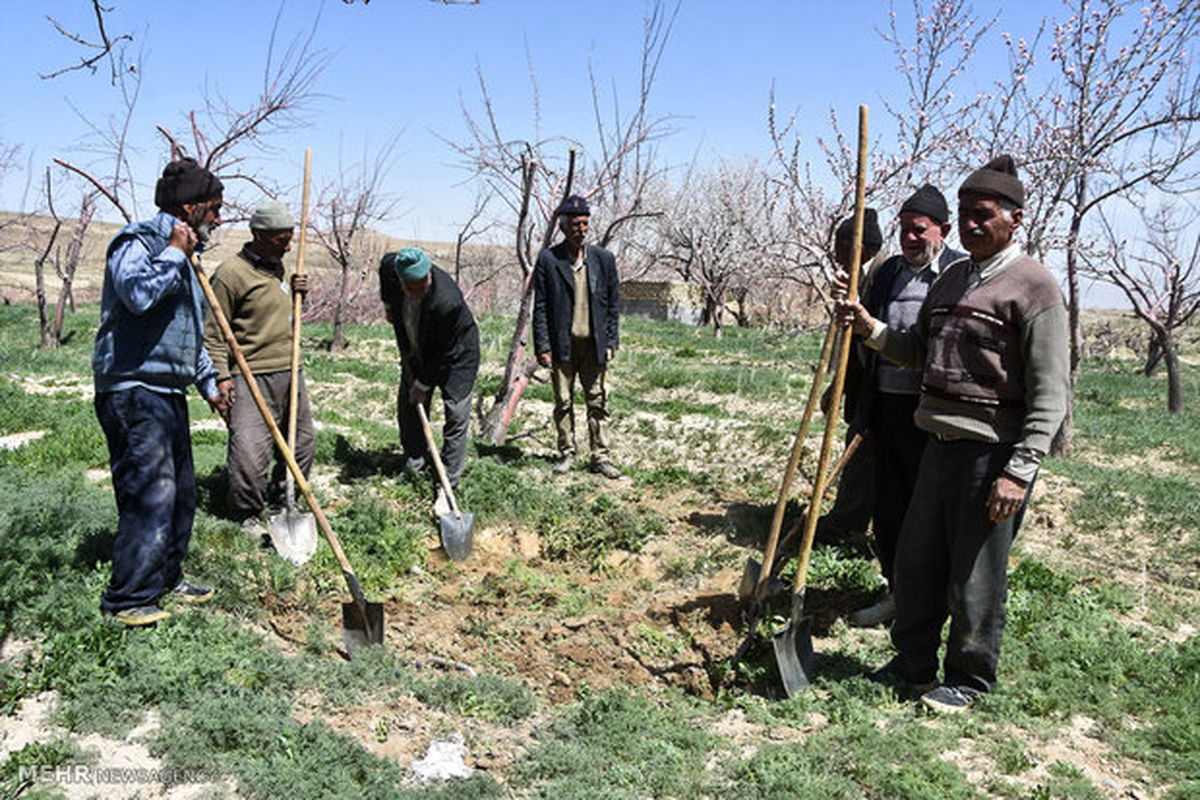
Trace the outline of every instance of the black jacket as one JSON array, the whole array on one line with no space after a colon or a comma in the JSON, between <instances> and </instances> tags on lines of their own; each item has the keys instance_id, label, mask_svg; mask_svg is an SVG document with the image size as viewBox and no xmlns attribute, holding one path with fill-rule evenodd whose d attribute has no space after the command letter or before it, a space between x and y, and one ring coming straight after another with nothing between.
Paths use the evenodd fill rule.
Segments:
<instances>
[{"instance_id":1,"label":"black jacket","mask_svg":"<svg viewBox=\"0 0 1200 800\"><path fill-rule=\"evenodd\" d=\"M381 300L392 309L393 326L398 347L407 367L416 380L427 386L440 388L447 399L460 400L470 395L478 372L480 353L478 328L458 286L448 274L436 266L431 269L432 282L421 303L418 327L420 361L411 357L412 348L402 318L404 296L403 286L393 268L381 266L379 271Z\"/></svg>"},{"instance_id":2,"label":"black jacket","mask_svg":"<svg viewBox=\"0 0 1200 800\"><path fill-rule=\"evenodd\" d=\"M551 352L554 361L565 361L570 358L571 338L575 288L572 267L565 242L540 251L534 275L535 298L533 325L535 353ZM589 309L592 337L596 350L597 363L605 365L607 348L617 348L619 339L619 279L614 256L606 249L592 245L584 245L589 289Z\"/></svg>"},{"instance_id":3,"label":"black jacket","mask_svg":"<svg viewBox=\"0 0 1200 800\"><path fill-rule=\"evenodd\" d=\"M846 419L851 429L857 431L867 430L871 416L872 404L877 378L878 360L880 355L858 342L863 354L863 359L851 358L849 372L856 373L852 379L848 373L847 386L853 384L855 390L846 393ZM872 277L868 294L863 299L863 305L874 318L879 319L883 317L893 282L901 269L907 269L903 254L892 257L880 265ZM944 246L938 260L940 276L951 263L967 257L966 253Z\"/></svg>"}]
</instances>

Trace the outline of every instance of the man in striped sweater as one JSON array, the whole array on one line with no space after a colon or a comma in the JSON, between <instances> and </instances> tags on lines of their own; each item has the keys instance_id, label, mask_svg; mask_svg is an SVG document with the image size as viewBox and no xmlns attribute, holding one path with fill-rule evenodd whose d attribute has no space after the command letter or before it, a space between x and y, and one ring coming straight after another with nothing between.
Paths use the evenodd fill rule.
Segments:
<instances>
[{"instance_id":1,"label":"man in striped sweater","mask_svg":"<svg viewBox=\"0 0 1200 800\"><path fill-rule=\"evenodd\" d=\"M923 704L937 712L963 712L978 695L994 688L1005 615L1008 556L1041 461L1064 417L1070 392L1066 310L1056 281L1042 264L1024 254L1014 239L1022 221L1025 193L1011 156L999 156L969 176L959 189L958 225L960 240L971 257L948 267L928 291L914 325L902 332L876 320L859 304L841 300L838 311L871 348L893 362L922 371L920 395L913 421L930 435L900 534L895 565L896 620L890 632L897 655L872 677L921 689ZM950 629L940 684L937 658L943 624L950 617Z\"/></svg>"}]
</instances>

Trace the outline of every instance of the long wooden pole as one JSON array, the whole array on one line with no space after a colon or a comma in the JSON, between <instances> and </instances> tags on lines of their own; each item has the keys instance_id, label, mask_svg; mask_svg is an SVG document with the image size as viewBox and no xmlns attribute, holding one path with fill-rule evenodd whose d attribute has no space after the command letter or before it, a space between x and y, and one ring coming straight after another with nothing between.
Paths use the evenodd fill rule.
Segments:
<instances>
[{"instance_id":1,"label":"long wooden pole","mask_svg":"<svg viewBox=\"0 0 1200 800\"><path fill-rule=\"evenodd\" d=\"M838 421L848 362L853 339L849 324L843 324L838 354L837 366L833 382L831 406L827 414L822 446L804 533L793 590L793 619L797 618L802 607L813 540L821 506L820 499L824 493L828 478L827 471ZM849 284L848 295L851 299L857 296L865 210L865 180L867 149L867 106L859 105L858 150L853 238L849 268Z\"/></svg>"},{"instance_id":2,"label":"long wooden pole","mask_svg":"<svg viewBox=\"0 0 1200 800\"><path fill-rule=\"evenodd\" d=\"M288 447L294 454L297 429L301 326L302 308L302 296L293 290L291 360L291 370L289 390L288 433ZM306 253L306 232L309 209L309 195L312 153L311 149L306 149L304 166L301 220L297 253L296 275L303 275ZM294 507L295 482L289 470L286 485L286 501L290 512Z\"/></svg>"},{"instance_id":3,"label":"long wooden pole","mask_svg":"<svg viewBox=\"0 0 1200 800\"><path fill-rule=\"evenodd\" d=\"M250 392L272 436L273 440L310 507L343 572L348 587L362 618L368 641L373 641L367 610L367 604L361 586L324 513L317 502L310 485L304 476L259 389L249 366L208 280L200 266L198 257L193 253L191 264L211 310L243 376Z\"/></svg>"}]
</instances>

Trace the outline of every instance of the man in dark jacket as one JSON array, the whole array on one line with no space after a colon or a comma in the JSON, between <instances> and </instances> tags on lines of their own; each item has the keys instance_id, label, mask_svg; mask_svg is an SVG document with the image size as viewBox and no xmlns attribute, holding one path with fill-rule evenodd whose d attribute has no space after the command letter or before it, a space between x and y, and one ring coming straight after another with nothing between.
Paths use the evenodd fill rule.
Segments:
<instances>
[{"instance_id":1,"label":"man in dark jacket","mask_svg":"<svg viewBox=\"0 0 1200 800\"><path fill-rule=\"evenodd\" d=\"M555 212L565 240L540 252L534 274L535 299L533 326L535 351L540 365L551 368L555 403L553 415L556 428L559 457L553 471L564 474L575 462L573 395L576 375L584 391L589 435L591 470L613 480L621 475L610 459L607 431L608 414L605 381L606 366L618 351L619 278L613 255L604 248L586 244L590 213L586 199L572 194Z\"/></svg>"},{"instance_id":2,"label":"man in dark jacket","mask_svg":"<svg viewBox=\"0 0 1200 800\"><path fill-rule=\"evenodd\" d=\"M229 398L216 387L217 371L204 347L204 297L189 260L202 249L211 228L219 226L224 186L218 178L191 158L169 162L156 186L155 201L160 211L154 218L125 226L108 246L101 302L101 312L92 361L96 414L106 437L119 520L113 547L111 580L101 600L101 610L128 626L150 625L171 616L158 605L162 596L196 604L212 598L213 589L184 580L181 566L189 544L196 502L186 391L193 382L212 409L227 418Z\"/></svg>"},{"instance_id":3,"label":"man in dark jacket","mask_svg":"<svg viewBox=\"0 0 1200 800\"><path fill-rule=\"evenodd\" d=\"M464 471L471 399L480 361L480 345L477 325L458 286L448 274L432 264L427 254L416 246L383 255L379 270L381 296L388 321L392 323L401 357L401 382L397 399L399 430L407 468L419 469L424 466L427 449L416 408L419 402L428 412L433 388L441 388L445 416L441 457L451 486L456 487ZM439 486L435 509L439 514L449 512L449 505Z\"/></svg>"},{"instance_id":4,"label":"man in dark jacket","mask_svg":"<svg viewBox=\"0 0 1200 800\"><path fill-rule=\"evenodd\" d=\"M875 604L849 615L851 625L870 626L889 623L895 617L895 602L891 587L899 531L915 482L927 434L913 423L921 385L921 371L902 367L877 356L873 350L863 347L852 428L869 432L874 451L872 527L876 554L889 591ZM901 254L884 261L874 272L869 286L861 297L868 313L900 332L912 327L929 288L945 267L967 255L946 246L944 238L950 231L948 203L938 189L926 183L900 206L899 231Z\"/></svg>"}]
</instances>

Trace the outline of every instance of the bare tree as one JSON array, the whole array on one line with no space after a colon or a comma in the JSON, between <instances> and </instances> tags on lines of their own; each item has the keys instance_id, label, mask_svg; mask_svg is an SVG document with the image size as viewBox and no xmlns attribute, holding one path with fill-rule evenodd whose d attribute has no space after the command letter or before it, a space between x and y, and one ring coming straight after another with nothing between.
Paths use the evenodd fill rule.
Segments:
<instances>
[{"instance_id":1,"label":"bare tree","mask_svg":"<svg viewBox=\"0 0 1200 800\"><path fill-rule=\"evenodd\" d=\"M345 329L350 305L360 293L372 268L382 254L383 241L371 232L371 227L388 219L394 211L399 199L383 190L387 176L395 161L395 152L400 133L389 138L373 155L365 151L357 165L348 167L340 162L336 177L321 194L314 207L310 230L338 268L336 285L332 293L322 286L315 287L310 300L309 315L321 317L331 305L333 329L331 348L333 352L343 352L346 342Z\"/></svg>"},{"instance_id":2,"label":"bare tree","mask_svg":"<svg viewBox=\"0 0 1200 800\"><path fill-rule=\"evenodd\" d=\"M461 288L465 299L470 301L480 289L499 276L506 266L497 256L497 248L485 245L473 244L475 240L486 235L500 227L500 221L487 216L488 205L492 199L491 195L481 192L476 195L472 210L457 231L453 258L454 280Z\"/></svg>"},{"instance_id":3,"label":"bare tree","mask_svg":"<svg viewBox=\"0 0 1200 800\"><path fill-rule=\"evenodd\" d=\"M1103 246L1082 251L1083 272L1120 288L1132 306L1136 315L1150 327L1151 345L1144 371L1149 377L1160 359L1166 365L1168 389L1168 412L1182 412L1184 405L1183 381L1178 352L1177 334L1195 317L1200 305L1200 233L1196 232L1197 215L1193 212L1185 217L1172 207L1164 205L1153 212L1141 212L1145 233L1140 240L1132 242L1118 234L1107 215L1102 212L1098 215L1104 232Z\"/></svg>"},{"instance_id":4,"label":"bare tree","mask_svg":"<svg viewBox=\"0 0 1200 800\"><path fill-rule=\"evenodd\" d=\"M1179 193L1195 186L1195 158L1200 148L1193 126L1200 118L1200 77L1192 72L1189 53L1200 31L1200 15L1193 0L1066 0L1067 17L1045 22L1049 60L1055 69L1042 84L1035 66L1042 34L1030 42L1009 39L1014 66L1013 77L1001 82L995 101L1002 107L993 111L991 151L1024 153L1026 192L1042 205L1026 218L1027 250L1043 257L1050 248L1064 248L1070 333L1071 381L1074 386L1082 350L1079 277L1088 235L1086 221L1121 196L1146 187ZM1074 435L1070 412L1054 448L1057 453L1068 449Z\"/></svg>"},{"instance_id":5,"label":"bare tree","mask_svg":"<svg viewBox=\"0 0 1200 800\"><path fill-rule=\"evenodd\" d=\"M912 0L911 20L903 21L893 6L889 7L888 28L878 33L891 48L906 88L900 100L881 98L883 114L899 134L885 140L876 135L870 147L866 193L867 203L880 211L881 221L918 185L928 182L943 187L960 171L961 154L972 147L976 122L986 106L986 96L956 89L969 70L978 45L997 19L982 20L974 14L965 0ZM775 274L766 277L798 286L818 301L826 298L836 225L853 211L857 159L852 133L844 131L835 108L828 112L830 136L815 138L821 158L815 166L799 133L801 117L797 111L784 119L777 112L775 93L772 88L768 116L768 133L773 144L770 173L785 195L780 212L784 216L783 235L773 246ZM813 173L831 174L832 181L822 182Z\"/></svg>"},{"instance_id":6,"label":"bare tree","mask_svg":"<svg viewBox=\"0 0 1200 800\"><path fill-rule=\"evenodd\" d=\"M670 132L667 119L650 117L648 101L679 5L668 12L657 1L644 16L639 86L632 113L623 116L614 94L610 111L605 111L594 70L592 74L592 94L599 156L577 174L577 146L571 146L561 137L542 138L537 76L531 65L530 76L533 88L532 135L512 138L503 134L482 69L477 69L482 111L477 114L462 106L469 138L462 142L444 140L461 158L483 188L507 208L514 241L515 262L521 274L521 295L501 386L485 416L483 435L495 444L504 442L521 396L538 363L526 350L533 300L533 273L539 249L551 244L555 233L553 211L570 191L587 197L593 205L592 223L599 244L606 247L625 224L657 213L644 206L645 189L657 172L653 142ZM566 162L554 153L569 150Z\"/></svg>"},{"instance_id":7,"label":"bare tree","mask_svg":"<svg viewBox=\"0 0 1200 800\"><path fill-rule=\"evenodd\" d=\"M107 58L109 62L112 85L117 85L122 70L136 71L136 64L124 64L116 55L122 43L134 41L132 35L126 32L113 37L106 31L105 14L113 10L101 5L100 0L90 0L95 20L97 41L92 41L83 34L69 30L55 18L47 15L47 19L60 35L84 49L85 55L80 57L78 63L39 75L43 79L52 79L69 72L86 69L93 74L97 71L97 64Z\"/></svg>"}]
</instances>

